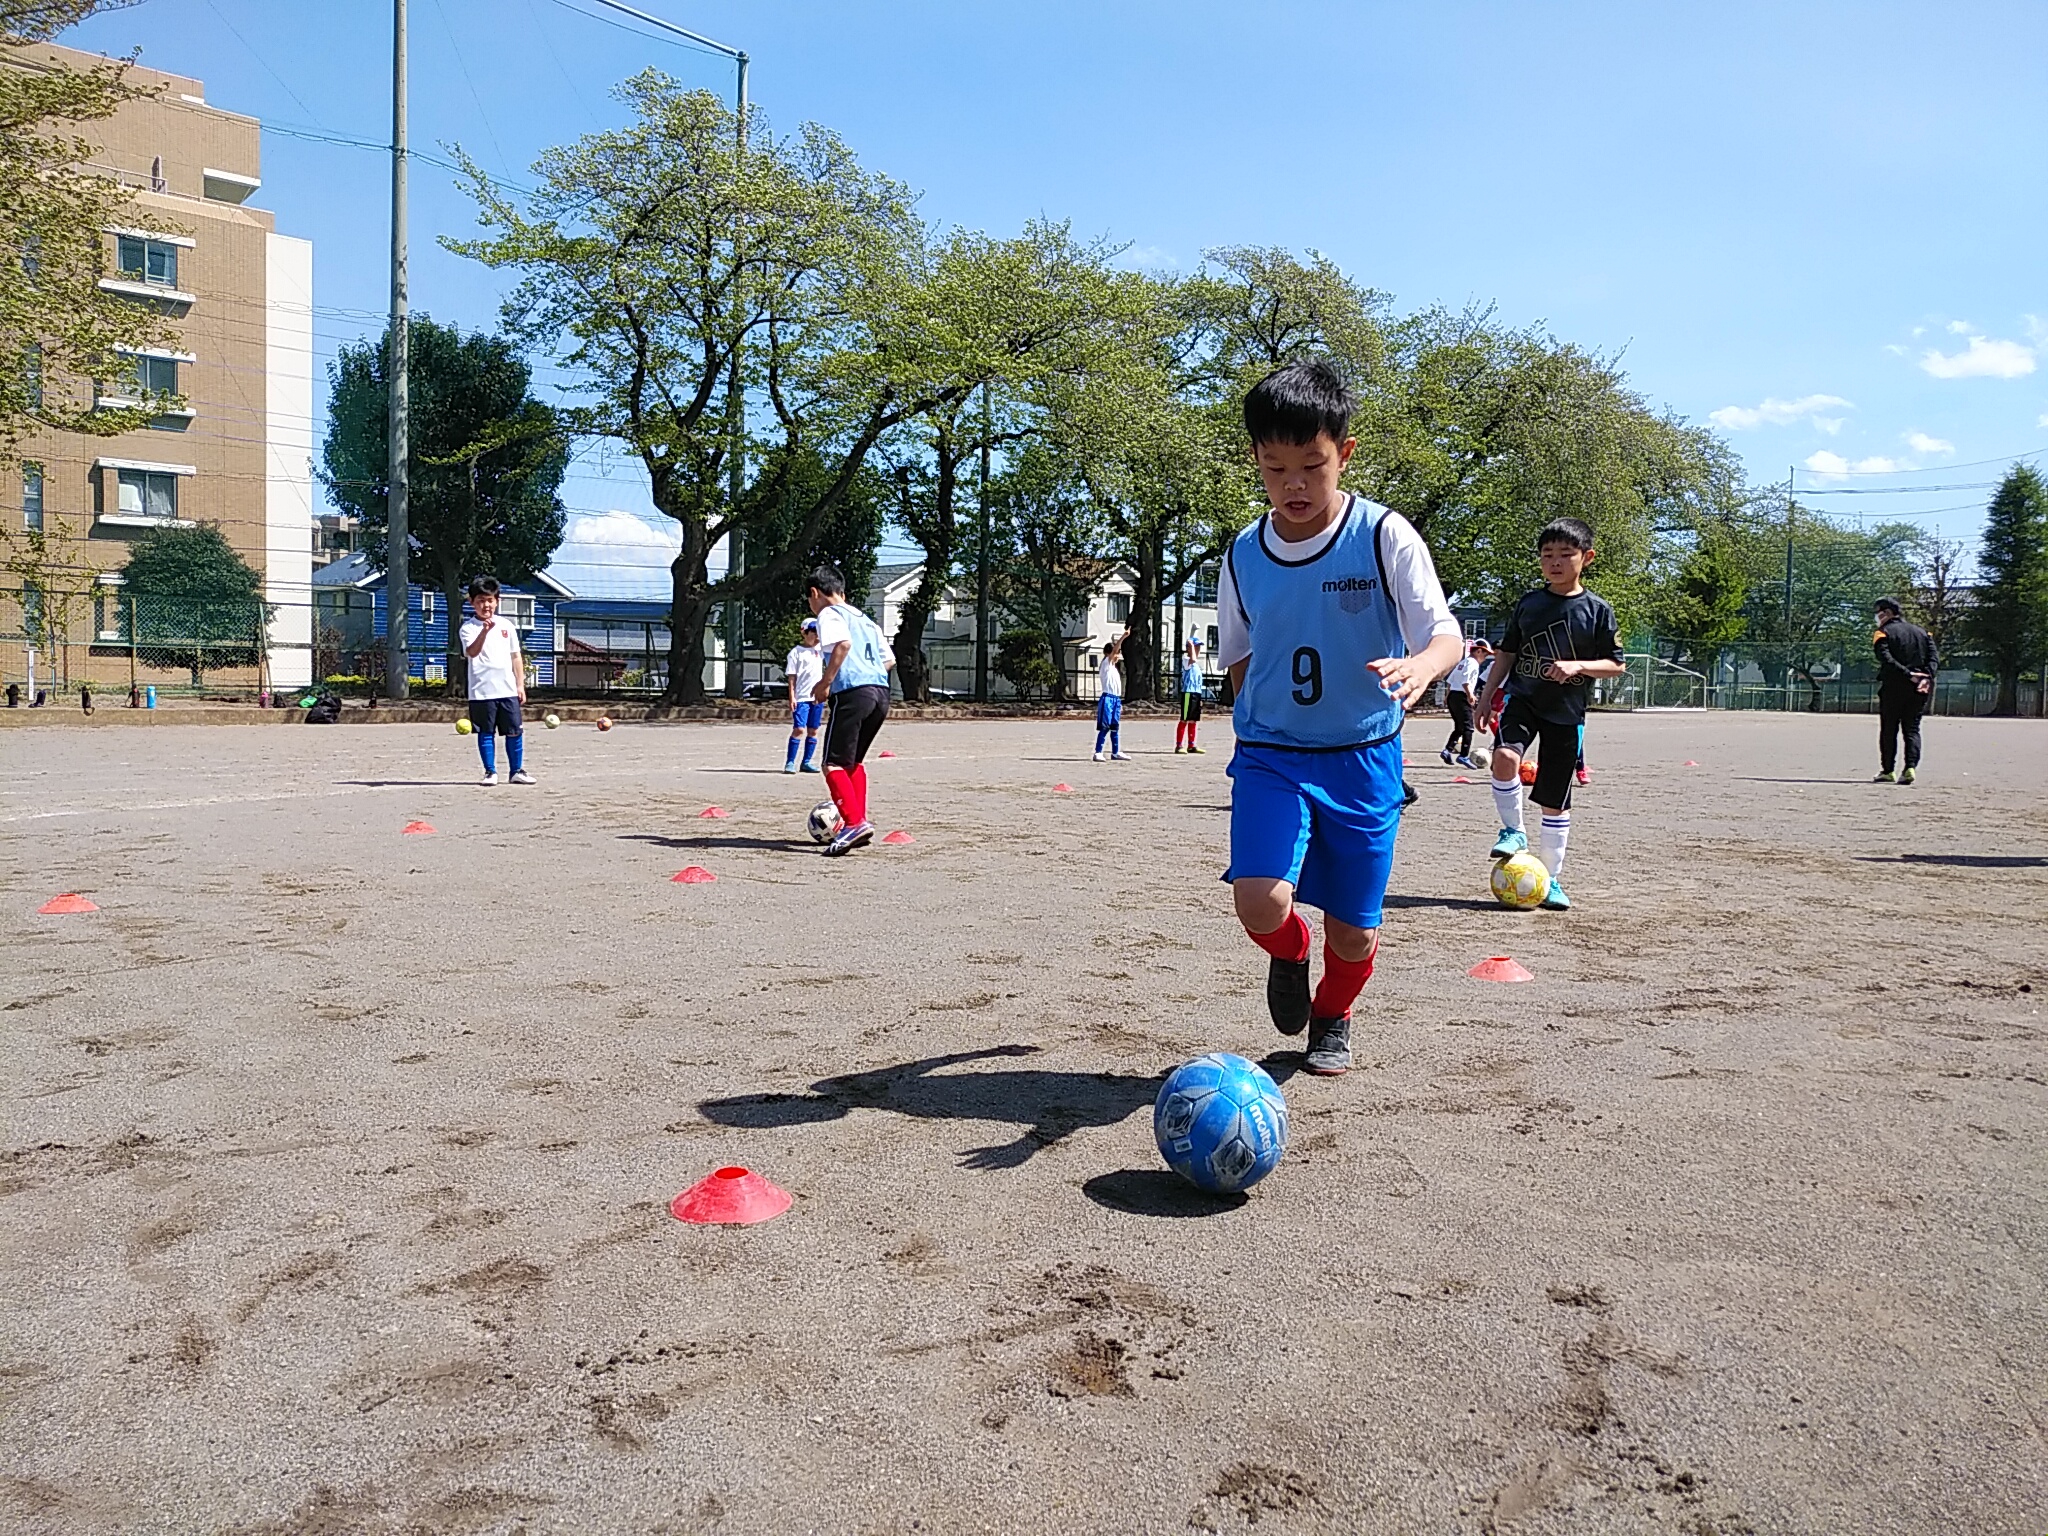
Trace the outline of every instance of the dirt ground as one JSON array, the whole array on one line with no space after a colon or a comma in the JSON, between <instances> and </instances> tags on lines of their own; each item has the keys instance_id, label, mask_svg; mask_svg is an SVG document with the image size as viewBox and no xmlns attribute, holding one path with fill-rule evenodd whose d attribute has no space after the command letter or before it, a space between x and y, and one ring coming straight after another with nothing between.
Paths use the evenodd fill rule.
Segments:
<instances>
[{"instance_id":1,"label":"dirt ground","mask_svg":"<svg viewBox=\"0 0 2048 1536\"><path fill-rule=\"evenodd\" d=\"M430 726L12 731L1 793L0 1528L12 1532L1636 1532L2040 1535L2048 1521L2048 958L2048 729L2031 722L1932 721L1922 784L1872 786L1874 722L1856 718L1648 715L1595 719L1571 849L1569 914L1509 914L1485 897L1490 800L1434 758L1441 722L1421 721L1382 960L1361 1009L1360 1068L1339 1081L1303 1077L1263 1015L1264 959L1235 928L1225 887L1227 730L1210 727L1207 757L1171 757L1169 724L1133 724L1134 763L1094 765L1083 723L902 723L871 770L876 820L917 840L827 863L800 836L820 781L781 777L779 730L711 725L530 732L536 788L477 789L472 745ZM1158 1162L1147 1113L1163 1071L1212 1047L1264 1057L1289 1094L1293 1143L1275 1176L1235 1204L1185 1192ZM727 1163L745 1163L795 1193L789 1213L757 1228L690 1228L665 1212L673 1194ZM1536 973L1519 988L1468 979L1467 966L1506 952ZM90 895L96 915L35 916L62 891Z\"/></svg>"}]
</instances>

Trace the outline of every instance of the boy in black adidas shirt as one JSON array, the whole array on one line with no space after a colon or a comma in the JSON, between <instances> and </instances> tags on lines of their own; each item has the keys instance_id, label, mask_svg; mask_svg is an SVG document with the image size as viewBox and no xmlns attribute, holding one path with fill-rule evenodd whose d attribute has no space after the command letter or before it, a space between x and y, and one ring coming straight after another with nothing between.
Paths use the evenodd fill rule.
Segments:
<instances>
[{"instance_id":1,"label":"boy in black adidas shirt","mask_svg":"<svg viewBox=\"0 0 2048 1536\"><path fill-rule=\"evenodd\" d=\"M1623 675L1625 667L1612 606L1583 587L1580 576L1595 556L1593 530L1584 521L1569 517L1552 520L1538 535L1537 544L1544 585L1523 595L1515 609L1477 702L1478 719L1493 725L1492 788L1503 826L1490 855L1503 860L1530 847L1523 825L1521 759L1533 742L1540 746L1533 796L1541 814L1537 853L1552 878L1543 907L1564 911L1571 905L1559 881L1569 834L1572 777L1582 751L1584 721L1593 678Z\"/></svg>"}]
</instances>

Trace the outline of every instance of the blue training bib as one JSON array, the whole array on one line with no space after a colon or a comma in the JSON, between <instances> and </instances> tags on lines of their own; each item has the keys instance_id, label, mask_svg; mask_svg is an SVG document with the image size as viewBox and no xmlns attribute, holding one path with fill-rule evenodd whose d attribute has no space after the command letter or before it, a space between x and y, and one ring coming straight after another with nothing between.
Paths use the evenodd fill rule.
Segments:
<instances>
[{"instance_id":1,"label":"blue training bib","mask_svg":"<svg viewBox=\"0 0 2048 1536\"><path fill-rule=\"evenodd\" d=\"M849 652L834 680L831 691L836 694L858 686L888 686L887 642L880 630L862 611L843 601L837 605L848 630Z\"/></svg>"},{"instance_id":2,"label":"blue training bib","mask_svg":"<svg viewBox=\"0 0 2048 1536\"><path fill-rule=\"evenodd\" d=\"M1253 648L1244 682L1235 701L1233 723L1239 743L1309 751L1331 751L1360 747L1397 736L1403 724L1403 708L1387 694L1369 662L1407 654L1394 601L1388 589L1379 535L1388 509L1353 495L1331 540L1318 555L1293 563L1273 555L1264 542L1265 517L1237 536L1226 556Z\"/></svg>"}]
</instances>

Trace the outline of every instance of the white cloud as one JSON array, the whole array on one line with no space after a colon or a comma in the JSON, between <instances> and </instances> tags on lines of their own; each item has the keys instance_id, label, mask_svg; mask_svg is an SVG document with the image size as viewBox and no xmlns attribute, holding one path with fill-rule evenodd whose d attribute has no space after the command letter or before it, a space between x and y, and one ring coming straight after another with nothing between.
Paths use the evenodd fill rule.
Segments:
<instances>
[{"instance_id":1,"label":"white cloud","mask_svg":"<svg viewBox=\"0 0 2048 1536\"><path fill-rule=\"evenodd\" d=\"M1954 454L1955 448L1951 442L1914 430L1903 435L1903 440L1915 453L1925 455L1941 455Z\"/></svg>"},{"instance_id":2,"label":"white cloud","mask_svg":"<svg viewBox=\"0 0 2048 1536\"><path fill-rule=\"evenodd\" d=\"M2037 315L2029 313L2023 316L2024 327L2030 339L2037 343L2048 343L2048 321Z\"/></svg>"},{"instance_id":3,"label":"white cloud","mask_svg":"<svg viewBox=\"0 0 2048 1536\"><path fill-rule=\"evenodd\" d=\"M2034 350L2020 342L1972 334L1964 352L1949 354L1930 348L1922 354L1919 365L1924 372L1940 380L1972 377L2015 378L2026 376L2036 369Z\"/></svg>"},{"instance_id":4,"label":"white cloud","mask_svg":"<svg viewBox=\"0 0 2048 1536\"><path fill-rule=\"evenodd\" d=\"M1767 398L1756 407L1727 406L1709 413L1709 420L1727 430L1747 430L1763 425L1789 425L1806 418L1820 430L1831 433L1839 430L1843 419L1820 414L1834 407L1853 408L1851 401L1831 395L1813 394L1791 401Z\"/></svg>"},{"instance_id":5,"label":"white cloud","mask_svg":"<svg viewBox=\"0 0 2048 1536\"><path fill-rule=\"evenodd\" d=\"M1970 322L1959 320L1948 322L1946 328L1951 334L1968 335L1975 329Z\"/></svg>"},{"instance_id":6,"label":"white cloud","mask_svg":"<svg viewBox=\"0 0 2048 1536\"><path fill-rule=\"evenodd\" d=\"M550 563L548 573L583 598L660 602L673 595L669 567L680 547L680 526L665 518L659 524L621 509L598 513L573 513L566 519L564 539Z\"/></svg>"},{"instance_id":7,"label":"white cloud","mask_svg":"<svg viewBox=\"0 0 2048 1536\"><path fill-rule=\"evenodd\" d=\"M1893 473L1915 467L1909 462L1883 456L1870 456L1852 462L1832 451L1822 450L1812 454L1804 461L1805 467L1821 478L1839 478L1854 474L1880 474Z\"/></svg>"},{"instance_id":8,"label":"white cloud","mask_svg":"<svg viewBox=\"0 0 2048 1536\"><path fill-rule=\"evenodd\" d=\"M1171 274L1180 271L1179 259L1170 251L1157 245L1137 244L1125 249L1118 259L1126 269L1149 274Z\"/></svg>"},{"instance_id":9,"label":"white cloud","mask_svg":"<svg viewBox=\"0 0 2048 1536\"><path fill-rule=\"evenodd\" d=\"M1890 354L1902 357L1908 355L1909 348L1900 344L1886 344L1882 349Z\"/></svg>"},{"instance_id":10,"label":"white cloud","mask_svg":"<svg viewBox=\"0 0 2048 1536\"><path fill-rule=\"evenodd\" d=\"M646 519L626 511L614 510L601 513L570 513L565 522L563 545L596 545L659 548L672 554L681 547L680 525L664 518L665 527L655 525Z\"/></svg>"}]
</instances>

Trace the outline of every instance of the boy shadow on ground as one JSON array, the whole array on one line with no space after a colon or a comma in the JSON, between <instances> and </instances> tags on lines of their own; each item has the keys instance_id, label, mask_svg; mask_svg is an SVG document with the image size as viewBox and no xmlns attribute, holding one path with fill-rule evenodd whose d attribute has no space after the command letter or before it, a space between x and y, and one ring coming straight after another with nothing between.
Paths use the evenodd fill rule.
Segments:
<instances>
[{"instance_id":1,"label":"boy shadow on ground","mask_svg":"<svg viewBox=\"0 0 2048 1536\"><path fill-rule=\"evenodd\" d=\"M1504 910L1498 901L1473 898L1401 895L1389 894L1384 899L1384 906L1389 909L1402 910L1429 908L1493 912Z\"/></svg>"},{"instance_id":2,"label":"boy shadow on ground","mask_svg":"<svg viewBox=\"0 0 2048 1536\"><path fill-rule=\"evenodd\" d=\"M808 839L707 835L687 837L668 837L651 834L619 834L619 840L639 841L671 849L689 850L741 848L775 851L816 851L816 845Z\"/></svg>"},{"instance_id":3,"label":"boy shadow on ground","mask_svg":"<svg viewBox=\"0 0 2048 1536\"><path fill-rule=\"evenodd\" d=\"M1023 1069L947 1072L940 1070L966 1063L1035 1055L1042 1047L1012 1044L926 1058L902 1064L818 1080L807 1094L760 1093L699 1102L698 1111L716 1124L745 1129L780 1129L841 1119L856 1108L880 1109L923 1119L967 1119L1015 1123L1025 1127L1014 1140L969 1150L961 1158L962 1166L982 1172L1019 1167L1043 1148L1058 1144L1080 1129L1113 1126L1154 1104L1164 1075ZM1300 1064L1299 1053L1274 1053L1263 1064L1276 1081L1285 1081Z\"/></svg>"},{"instance_id":4,"label":"boy shadow on ground","mask_svg":"<svg viewBox=\"0 0 2048 1536\"><path fill-rule=\"evenodd\" d=\"M1858 861L1865 862L1922 864L1991 869L2048 867L2048 855L1990 855L1906 853L1886 856L1858 855Z\"/></svg>"}]
</instances>

